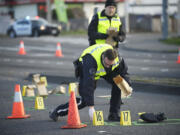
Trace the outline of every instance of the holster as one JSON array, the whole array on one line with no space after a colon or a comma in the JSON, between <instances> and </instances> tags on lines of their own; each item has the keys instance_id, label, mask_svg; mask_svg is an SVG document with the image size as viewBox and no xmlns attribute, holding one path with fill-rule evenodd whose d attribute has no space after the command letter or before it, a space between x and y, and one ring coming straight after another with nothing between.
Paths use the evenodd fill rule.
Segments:
<instances>
[{"instance_id":1,"label":"holster","mask_svg":"<svg viewBox=\"0 0 180 135\"><path fill-rule=\"evenodd\" d=\"M75 76L76 78L80 77L81 69L81 63L78 58L77 60L73 61L73 63L75 70Z\"/></svg>"}]
</instances>

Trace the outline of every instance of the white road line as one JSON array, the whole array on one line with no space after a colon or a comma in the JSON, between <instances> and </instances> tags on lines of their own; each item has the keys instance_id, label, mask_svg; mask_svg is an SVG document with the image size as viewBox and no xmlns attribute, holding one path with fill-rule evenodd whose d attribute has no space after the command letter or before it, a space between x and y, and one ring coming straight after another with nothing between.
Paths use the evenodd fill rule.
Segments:
<instances>
[{"instance_id":1,"label":"white road line","mask_svg":"<svg viewBox=\"0 0 180 135\"><path fill-rule=\"evenodd\" d=\"M18 51L18 48L8 47L0 47L0 51L1 50L14 51Z\"/></svg>"},{"instance_id":2,"label":"white road line","mask_svg":"<svg viewBox=\"0 0 180 135\"><path fill-rule=\"evenodd\" d=\"M56 62L57 65L63 65L63 62Z\"/></svg>"},{"instance_id":3,"label":"white road line","mask_svg":"<svg viewBox=\"0 0 180 135\"><path fill-rule=\"evenodd\" d=\"M98 133L102 133L100 134L105 133L108 131L98 131Z\"/></svg>"},{"instance_id":4,"label":"white road line","mask_svg":"<svg viewBox=\"0 0 180 135\"><path fill-rule=\"evenodd\" d=\"M163 64L171 63L170 64L175 62L171 60L168 60L170 61L164 60L150 59L141 59L143 60L139 59L135 60L134 58L125 58L126 61L134 61L139 62L150 63Z\"/></svg>"},{"instance_id":5,"label":"white road line","mask_svg":"<svg viewBox=\"0 0 180 135\"><path fill-rule=\"evenodd\" d=\"M152 54L147 54L148 57L152 57Z\"/></svg>"},{"instance_id":6,"label":"white road line","mask_svg":"<svg viewBox=\"0 0 180 135\"><path fill-rule=\"evenodd\" d=\"M147 59L144 59L143 62L145 62L149 63L151 61Z\"/></svg>"},{"instance_id":7,"label":"white road line","mask_svg":"<svg viewBox=\"0 0 180 135\"><path fill-rule=\"evenodd\" d=\"M35 63L35 60L29 60L28 63Z\"/></svg>"},{"instance_id":8,"label":"white road line","mask_svg":"<svg viewBox=\"0 0 180 135\"><path fill-rule=\"evenodd\" d=\"M38 54L29 54L29 56L38 57L44 57L47 56L45 57L54 56L54 54L46 54L40 53Z\"/></svg>"},{"instance_id":9,"label":"white road line","mask_svg":"<svg viewBox=\"0 0 180 135\"><path fill-rule=\"evenodd\" d=\"M163 60L158 62L166 64L168 62L165 60Z\"/></svg>"},{"instance_id":10,"label":"white road line","mask_svg":"<svg viewBox=\"0 0 180 135\"><path fill-rule=\"evenodd\" d=\"M135 55L138 56L140 55L136 53Z\"/></svg>"},{"instance_id":11,"label":"white road line","mask_svg":"<svg viewBox=\"0 0 180 135\"><path fill-rule=\"evenodd\" d=\"M3 61L6 62L10 62L10 59L8 58L4 58Z\"/></svg>"},{"instance_id":12,"label":"white road line","mask_svg":"<svg viewBox=\"0 0 180 135\"><path fill-rule=\"evenodd\" d=\"M142 67L141 70L146 71L150 69L147 67Z\"/></svg>"},{"instance_id":13,"label":"white road line","mask_svg":"<svg viewBox=\"0 0 180 135\"><path fill-rule=\"evenodd\" d=\"M49 61L43 61L40 63L45 64L49 64Z\"/></svg>"},{"instance_id":14,"label":"white road line","mask_svg":"<svg viewBox=\"0 0 180 135\"><path fill-rule=\"evenodd\" d=\"M162 69L159 71L164 72L168 72L170 70L168 69Z\"/></svg>"},{"instance_id":15,"label":"white road line","mask_svg":"<svg viewBox=\"0 0 180 135\"><path fill-rule=\"evenodd\" d=\"M162 55L162 58L166 58L166 55Z\"/></svg>"},{"instance_id":16,"label":"white road line","mask_svg":"<svg viewBox=\"0 0 180 135\"><path fill-rule=\"evenodd\" d=\"M20 63L24 61L21 59L15 59L17 60L15 61Z\"/></svg>"}]
</instances>

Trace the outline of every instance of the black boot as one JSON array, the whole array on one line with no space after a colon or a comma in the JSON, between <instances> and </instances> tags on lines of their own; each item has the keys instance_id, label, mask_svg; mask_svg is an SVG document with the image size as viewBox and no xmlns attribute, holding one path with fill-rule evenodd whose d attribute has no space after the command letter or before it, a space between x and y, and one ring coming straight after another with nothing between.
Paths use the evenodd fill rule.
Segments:
<instances>
[{"instance_id":1,"label":"black boot","mask_svg":"<svg viewBox=\"0 0 180 135\"><path fill-rule=\"evenodd\" d=\"M120 122L120 115L119 117L118 113L110 113L108 117L108 120L111 121L116 121Z\"/></svg>"},{"instance_id":2,"label":"black boot","mask_svg":"<svg viewBox=\"0 0 180 135\"><path fill-rule=\"evenodd\" d=\"M50 111L49 114L49 118L50 118L54 121L56 121L54 122L58 121L58 116L56 112L56 110L52 111Z\"/></svg>"}]
</instances>

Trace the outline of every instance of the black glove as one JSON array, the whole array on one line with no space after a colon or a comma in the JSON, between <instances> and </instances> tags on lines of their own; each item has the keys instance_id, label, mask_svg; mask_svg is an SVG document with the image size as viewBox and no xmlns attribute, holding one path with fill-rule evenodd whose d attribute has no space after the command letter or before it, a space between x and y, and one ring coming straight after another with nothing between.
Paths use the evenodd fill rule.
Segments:
<instances>
[{"instance_id":1,"label":"black glove","mask_svg":"<svg viewBox=\"0 0 180 135\"><path fill-rule=\"evenodd\" d=\"M126 38L126 35L124 31L120 31L119 36L119 42L123 42Z\"/></svg>"},{"instance_id":2,"label":"black glove","mask_svg":"<svg viewBox=\"0 0 180 135\"><path fill-rule=\"evenodd\" d=\"M113 36L113 40L116 42L120 41L119 40L119 36Z\"/></svg>"},{"instance_id":3,"label":"black glove","mask_svg":"<svg viewBox=\"0 0 180 135\"><path fill-rule=\"evenodd\" d=\"M155 123L160 122L168 118L165 117L165 114L163 113L153 114L155 113L145 113L140 115L140 119L144 120L146 122L151 123Z\"/></svg>"},{"instance_id":4,"label":"black glove","mask_svg":"<svg viewBox=\"0 0 180 135\"><path fill-rule=\"evenodd\" d=\"M125 39L126 38L125 35L117 35L119 36L114 36L113 39L115 42L123 42Z\"/></svg>"}]
</instances>

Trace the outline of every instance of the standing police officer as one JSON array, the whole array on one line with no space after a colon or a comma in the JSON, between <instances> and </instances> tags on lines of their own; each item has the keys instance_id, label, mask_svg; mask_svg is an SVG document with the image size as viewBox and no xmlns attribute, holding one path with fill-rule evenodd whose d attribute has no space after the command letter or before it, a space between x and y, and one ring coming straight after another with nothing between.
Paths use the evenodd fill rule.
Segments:
<instances>
[{"instance_id":1,"label":"standing police officer","mask_svg":"<svg viewBox=\"0 0 180 135\"><path fill-rule=\"evenodd\" d=\"M96 82L99 78L103 78L109 83L112 85L110 104L109 114L108 119L110 121L120 121L119 110L120 112L121 98L121 91L114 82L113 78L120 74L130 85L130 82L127 71L128 69L123 59L124 58L118 57L117 51L110 45L106 44L97 44L92 46L91 46L84 50L79 59L74 62L75 64L77 76L75 77L79 77L80 81L79 82L79 90L80 98L76 98L78 107L78 109L81 109L87 106L89 107L89 114L91 121L93 118L93 112L95 111L94 106L94 92L96 88ZM69 104L67 103L65 104L60 105L51 112L50 113L49 117L55 121L59 120L58 119L58 116L64 116L68 114L68 108Z\"/></svg>"},{"instance_id":2,"label":"standing police officer","mask_svg":"<svg viewBox=\"0 0 180 135\"><path fill-rule=\"evenodd\" d=\"M102 12L98 12L98 13L94 15L89 25L88 30L89 43L90 45L106 43L107 38L111 35L114 41L113 46L116 48L118 48L118 42L123 42L125 39L125 33L122 28L122 23L119 16L117 15L116 11L117 9L116 4L114 0L107 0L105 4L105 8ZM108 31L111 27L112 28L116 30L118 34L113 36L110 32L109 34Z\"/></svg>"}]
</instances>

